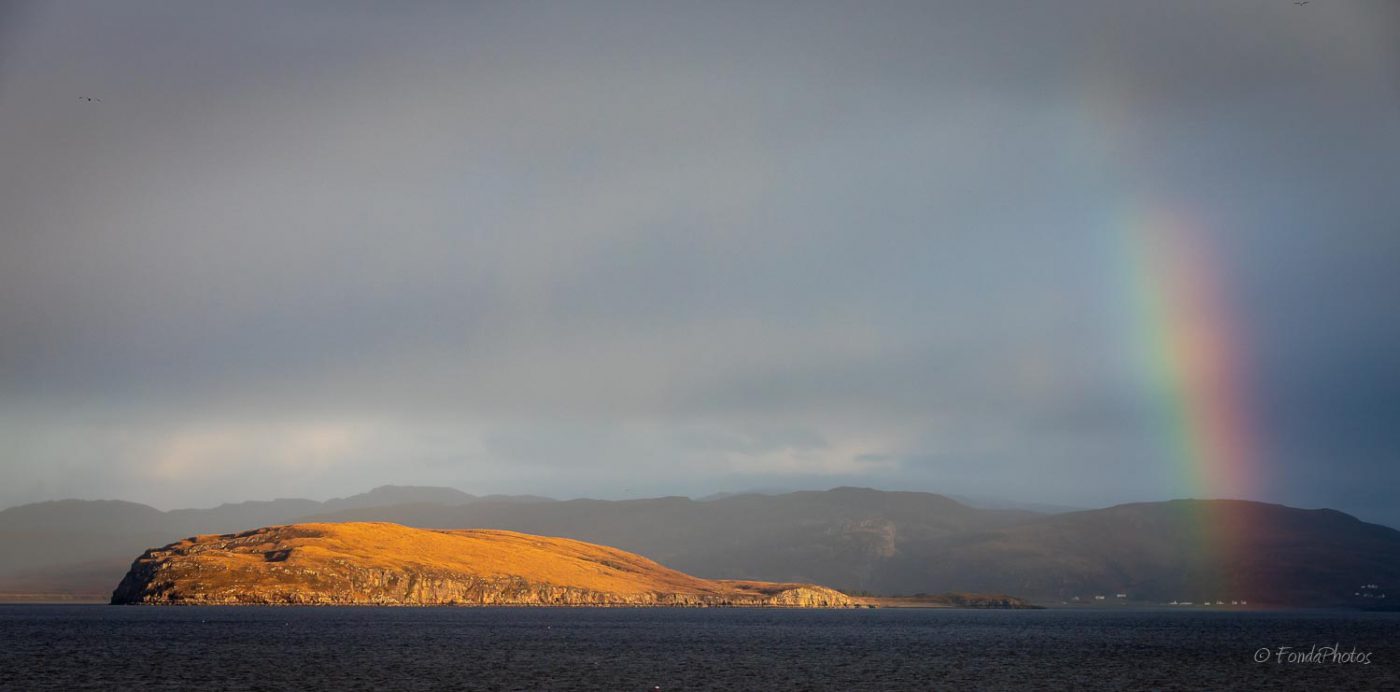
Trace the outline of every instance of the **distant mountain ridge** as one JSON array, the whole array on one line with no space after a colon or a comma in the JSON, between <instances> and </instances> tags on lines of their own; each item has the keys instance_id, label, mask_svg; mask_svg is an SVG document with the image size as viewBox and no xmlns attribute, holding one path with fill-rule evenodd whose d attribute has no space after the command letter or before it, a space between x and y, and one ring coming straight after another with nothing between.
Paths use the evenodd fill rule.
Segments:
<instances>
[{"instance_id":1,"label":"distant mountain ridge","mask_svg":"<svg viewBox=\"0 0 1400 692\"><path fill-rule=\"evenodd\" d=\"M562 501L531 497L478 497L447 488L387 488L328 502L285 500L163 512L135 503L63 501L0 510L0 595L104 595L140 551L200 533L224 533L292 522L387 521L420 528L506 530L580 540L627 550L699 577L811 583L884 595L968 591L1007 593L1049 603L1122 595L1135 602L1246 600L1255 604L1376 606L1400 580L1400 532L1330 510L1306 510L1254 502L1178 500L1052 514L1010 509L980 509L937 494L848 488L769 495L741 494L697 501L681 497L612 501L586 499ZM1219 556L1220 565L1203 564L1195 518L1208 509L1220 529L1238 537L1235 553ZM1382 586L1364 604L1354 596L1362 583ZM1228 588L1211 572L1229 574Z\"/></svg>"},{"instance_id":2,"label":"distant mountain ridge","mask_svg":"<svg viewBox=\"0 0 1400 692\"><path fill-rule=\"evenodd\" d=\"M232 525L236 528L252 528L309 515L365 508L414 504L457 505L478 501L510 501L529 502L554 500L535 496L492 495L479 497L448 487L384 485L356 495L322 501L299 498L284 498L227 503L209 508L183 508L164 511L142 504L119 500L57 500L26 504L0 510L0 531L15 529L58 530L75 527L90 528L95 524L116 519L123 528L158 528L166 530L176 527L195 533L213 533Z\"/></svg>"},{"instance_id":3,"label":"distant mountain ridge","mask_svg":"<svg viewBox=\"0 0 1400 692\"><path fill-rule=\"evenodd\" d=\"M426 503L449 505L458 505L473 501L477 497L453 488L426 486L404 486L386 485L377 487L367 492L345 498L335 498L322 503L321 512L329 512L360 508L392 505Z\"/></svg>"},{"instance_id":4,"label":"distant mountain ridge","mask_svg":"<svg viewBox=\"0 0 1400 692\"><path fill-rule=\"evenodd\" d=\"M62 598L75 594L90 598L109 587L101 586L117 566L128 564L132 556L147 548L192 535L229 532L291 522L311 514L358 509L387 504L433 503L445 505L484 500L452 488L405 486L381 486L362 494L320 502L311 499L291 498L223 504L213 508L188 508L163 511L141 504L117 500L59 500L27 504L0 510L0 598L32 596ZM522 501L538 500L527 496Z\"/></svg>"}]
</instances>

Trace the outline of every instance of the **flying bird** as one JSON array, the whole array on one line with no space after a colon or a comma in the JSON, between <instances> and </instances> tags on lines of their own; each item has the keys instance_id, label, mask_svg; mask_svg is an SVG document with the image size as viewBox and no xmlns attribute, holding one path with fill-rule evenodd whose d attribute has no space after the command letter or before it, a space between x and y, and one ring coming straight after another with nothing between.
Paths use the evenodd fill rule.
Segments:
<instances>
[{"instance_id":1,"label":"flying bird","mask_svg":"<svg viewBox=\"0 0 1400 692\"><path fill-rule=\"evenodd\" d=\"M1294 4L1298 6L1302 6L1308 4L1309 4L1309 0L1303 0L1301 1L1296 1L1292 4Z\"/></svg>"},{"instance_id":2,"label":"flying bird","mask_svg":"<svg viewBox=\"0 0 1400 692\"><path fill-rule=\"evenodd\" d=\"M89 97L81 96L80 99L89 102L101 102L100 98Z\"/></svg>"}]
</instances>

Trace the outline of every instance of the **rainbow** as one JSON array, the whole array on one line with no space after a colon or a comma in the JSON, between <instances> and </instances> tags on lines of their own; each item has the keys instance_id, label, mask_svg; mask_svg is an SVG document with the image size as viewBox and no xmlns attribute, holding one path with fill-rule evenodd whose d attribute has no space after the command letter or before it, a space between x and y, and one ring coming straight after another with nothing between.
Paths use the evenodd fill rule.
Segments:
<instances>
[{"instance_id":1,"label":"rainbow","mask_svg":"<svg viewBox=\"0 0 1400 692\"><path fill-rule=\"evenodd\" d=\"M1241 361L1244 352L1235 317L1226 299L1224 279L1203 229L1180 217L1154 211L1128 223L1135 313L1138 317L1142 363L1160 421L1161 447L1182 472L1183 492L1198 498L1244 498L1258 477L1257 458Z\"/></svg>"},{"instance_id":2,"label":"rainbow","mask_svg":"<svg viewBox=\"0 0 1400 692\"><path fill-rule=\"evenodd\" d=\"M1104 193L1126 203L1104 229L1121 252L1106 261L1115 268L1115 288L1127 285L1133 373L1153 411L1158 450L1177 481L1171 491L1198 499L1245 499L1262 479L1247 384L1246 349L1239 317L1231 306L1227 280L1208 218L1180 199L1174 199L1168 185L1153 178L1154 167L1138 129L1142 118L1135 96L1141 85L1116 69L1117 62L1107 55L1085 82L1079 122L1084 126L1077 144L1084 146L1090 167L1114 174Z\"/></svg>"},{"instance_id":3,"label":"rainbow","mask_svg":"<svg viewBox=\"0 0 1400 692\"><path fill-rule=\"evenodd\" d=\"M1075 144L1088 154L1083 160L1104 185L1105 198L1123 201L1101 229L1114 256L1107 258L1113 295L1127 294L1125 348L1130 376L1151 413L1147 422L1155 438L1156 464L1150 467L1174 496L1208 500L1250 499L1264 479L1250 400L1248 349L1241 319L1232 306L1229 282L1216 241L1219 229L1189 201L1174 197L1168 183L1156 179L1147 139L1138 131L1145 116L1136 97L1143 85L1117 69L1118 62L1106 55L1085 81L1079 122L1083 128ZM1246 514L1218 501L1188 504L1191 515L1184 518L1197 550L1195 570L1204 582L1216 584L1215 593L1195 595L1227 600L1249 594L1245 535L1252 530Z\"/></svg>"},{"instance_id":4,"label":"rainbow","mask_svg":"<svg viewBox=\"0 0 1400 692\"><path fill-rule=\"evenodd\" d=\"M1133 303L1142 372L1146 374L1145 394L1153 405L1160 452L1180 472L1178 492L1195 499L1243 499L1261 476L1243 367L1244 347L1234 314L1227 299L1225 279L1205 228L1181 216L1158 211L1133 217L1124 236L1130 255ZM1248 527L1222 503L1196 503L1185 518L1188 538L1198 549L1193 570L1197 583L1207 585L1205 597L1220 600L1251 596L1245 541L1241 540Z\"/></svg>"}]
</instances>

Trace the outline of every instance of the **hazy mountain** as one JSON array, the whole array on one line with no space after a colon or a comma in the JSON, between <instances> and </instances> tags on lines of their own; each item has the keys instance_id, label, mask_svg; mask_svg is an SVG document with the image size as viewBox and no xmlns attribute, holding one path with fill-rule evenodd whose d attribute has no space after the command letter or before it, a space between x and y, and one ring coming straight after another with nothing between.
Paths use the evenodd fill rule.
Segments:
<instances>
[{"instance_id":1,"label":"hazy mountain","mask_svg":"<svg viewBox=\"0 0 1400 692\"><path fill-rule=\"evenodd\" d=\"M407 504L430 503L449 505L459 505L475 500L474 496L453 488L424 486L399 486L387 485L375 488L368 492L344 498L336 498L323 503L318 511L329 512L360 508Z\"/></svg>"},{"instance_id":2,"label":"hazy mountain","mask_svg":"<svg viewBox=\"0 0 1400 692\"><path fill-rule=\"evenodd\" d=\"M73 530L97 530L126 531L159 530L167 525L167 514L149 506L130 502L111 500L88 501L84 500L58 500L31 504L0 510L0 531L44 531L53 532Z\"/></svg>"},{"instance_id":3,"label":"hazy mountain","mask_svg":"<svg viewBox=\"0 0 1400 692\"><path fill-rule=\"evenodd\" d=\"M1248 600L1255 603L1327 605L1354 604L1353 591L1364 582L1394 586L1400 582L1400 532L1331 510L1306 510L1255 502L1181 500L1168 502L1140 503L1056 515L993 530L975 532L950 541L908 544L883 566L877 588L903 590L921 583L932 589L971 581L981 589L1033 595L1044 600L1124 593L1135 599L1157 601Z\"/></svg>"},{"instance_id":4,"label":"hazy mountain","mask_svg":"<svg viewBox=\"0 0 1400 692\"><path fill-rule=\"evenodd\" d=\"M177 509L164 513L164 526L183 534L218 533L248 529L291 521L300 516L324 510L327 504L307 499L278 499L269 501L250 501L239 503L230 503L207 509Z\"/></svg>"},{"instance_id":5,"label":"hazy mountain","mask_svg":"<svg viewBox=\"0 0 1400 692\"><path fill-rule=\"evenodd\" d=\"M327 521L392 521L413 526L439 528L453 527L496 528L586 540L644 554L669 566L710 578L756 578L744 575L767 574L777 581L810 581L857 589L873 587L873 570L882 555L893 554L895 540L928 541L972 530L1007 526L1034 516L1028 513L977 510L935 494L840 488L823 492L797 492L779 496L741 495L702 502L679 497L619 501L577 500L538 505L500 504L471 504L458 507L388 507L328 514L312 518Z\"/></svg>"},{"instance_id":6,"label":"hazy mountain","mask_svg":"<svg viewBox=\"0 0 1400 692\"><path fill-rule=\"evenodd\" d=\"M1078 507L1046 503L1017 501L996 497L976 495L949 495L949 497L962 503L980 509L1005 509L1020 510L1048 514L1054 514L1086 510L1089 507Z\"/></svg>"},{"instance_id":7,"label":"hazy mountain","mask_svg":"<svg viewBox=\"0 0 1400 692\"><path fill-rule=\"evenodd\" d=\"M21 506L0 511L0 593L60 593L90 592L95 578L109 579L113 569L155 542L171 540L165 514L148 506L128 502L63 500Z\"/></svg>"},{"instance_id":8,"label":"hazy mountain","mask_svg":"<svg viewBox=\"0 0 1400 692\"><path fill-rule=\"evenodd\" d=\"M198 533L227 532L292 521L389 521L422 528L488 528L578 539L638 553L666 565L704 578L802 582L887 594L956 591L1004 592L1049 602L1123 593L1143 601L1246 599L1254 603L1333 605L1352 603L1359 584L1400 584L1400 532L1330 510L1308 510L1241 501L1179 501L1135 504L1052 515L1021 510L979 509L937 494L847 488L776 495L743 494L702 501L679 497L618 501L496 497L478 498L446 488L380 488L365 494L324 503L290 499L166 513L131 503L44 503L0 511L0 593L26 591L51 583L60 592L109 590L140 551ZM1202 536L1201 516L1213 517Z\"/></svg>"},{"instance_id":9,"label":"hazy mountain","mask_svg":"<svg viewBox=\"0 0 1400 692\"><path fill-rule=\"evenodd\" d=\"M511 495L494 494L476 497L472 502L481 503L503 502L506 503L534 503L555 502L559 501L554 498L532 495Z\"/></svg>"},{"instance_id":10,"label":"hazy mountain","mask_svg":"<svg viewBox=\"0 0 1400 692\"><path fill-rule=\"evenodd\" d=\"M939 495L840 488L826 492L801 492L778 496L742 495L702 502L679 498L614 502L579 500L532 508L515 506L391 507L326 515L325 520L384 520L425 527L465 526L509 529L588 540L638 552L681 570L712 578L744 578L811 582L879 593L995 591L1052 601L1125 593L1135 600L1249 600L1257 603L1344 604L1360 583L1400 583L1400 532L1330 510L1308 510L1241 501L1179 501L1136 504L1050 515L1021 511L976 509ZM1212 531L1235 539L1211 560L1197 528L1200 516L1213 516Z\"/></svg>"},{"instance_id":11,"label":"hazy mountain","mask_svg":"<svg viewBox=\"0 0 1400 692\"><path fill-rule=\"evenodd\" d=\"M59 595L77 593L93 595L110 590L107 581L125 571L134 557L146 549L198 534L234 532L289 522L310 514L385 504L420 503L458 503L474 500L473 496L451 488L383 486L362 494L323 502L306 499L282 499L225 504L211 508L162 511L142 504L120 501L63 500L37 503L0 510L0 595L21 593Z\"/></svg>"},{"instance_id":12,"label":"hazy mountain","mask_svg":"<svg viewBox=\"0 0 1400 692\"><path fill-rule=\"evenodd\" d=\"M722 491L696 498L695 499L699 501L710 501L728 498L743 495L765 495L767 496L785 494L796 491L790 488L752 488L750 489L735 491Z\"/></svg>"}]
</instances>

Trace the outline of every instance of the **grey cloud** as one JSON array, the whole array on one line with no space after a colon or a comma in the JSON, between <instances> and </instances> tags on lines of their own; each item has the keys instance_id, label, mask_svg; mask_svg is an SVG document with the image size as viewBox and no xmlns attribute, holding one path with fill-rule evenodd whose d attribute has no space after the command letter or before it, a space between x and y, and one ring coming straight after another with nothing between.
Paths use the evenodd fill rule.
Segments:
<instances>
[{"instance_id":1,"label":"grey cloud","mask_svg":"<svg viewBox=\"0 0 1400 692\"><path fill-rule=\"evenodd\" d=\"M1400 204L1385 183L1400 176L1400 56L1388 31L1400 21L1393 2L1283 3L769 4L746 6L628 3L466 5L95 3L5 5L0 23L0 424L13 434L1 504L72 494L122 494L166 505L270 495L239 469L279 478L286 491L326 498L383 482L455 484L470 492L617 493L617 486L696 494L729 487L885 484L1072 504L1169 496L1178 492L1158 453L1122 235L1138 207L1162 206L1198 221L1217 250L1248 357L1242 373L1258 404L1259 435L1276 439L1258 499L1385 509L1369 490L1394 479L1393 386L1400 332L1383 299L1397 293Z\"/></svg>"}]
</instances>

